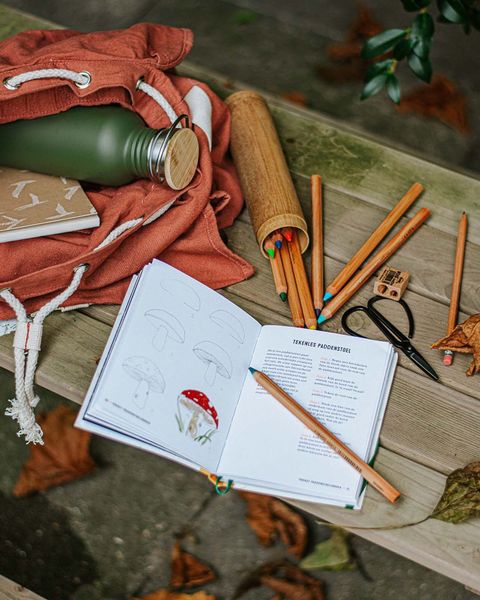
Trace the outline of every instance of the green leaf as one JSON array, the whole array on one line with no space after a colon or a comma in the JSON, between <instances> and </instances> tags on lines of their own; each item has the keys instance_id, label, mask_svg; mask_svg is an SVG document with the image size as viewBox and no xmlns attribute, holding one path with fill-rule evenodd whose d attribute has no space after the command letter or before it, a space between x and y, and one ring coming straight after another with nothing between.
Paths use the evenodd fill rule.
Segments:
<instances>
[{"instance_id":1,"label":"green leaf","mask_svg":"<svg viewBox=\"0 0 480 600\"><path fill-rule=\"evenodd\" d=\"M369 81L371 79L375 76L381 73L386 73L392 66L394 62L393 59L388 59L374 63L369 66L365 75L365 81Z\"/></svg>"},{"instance_id":2,"label":"green leaf","mask_svg":"<svg viewBox=\"0 0 480 600\"><path fill-rule=\"evenodd\" d=\"M362 58L367 59L383 54L389 50L399 41L405 36L405 30L401 29L388 29L366 40L361 53Z\"/></svg>"},{"instance_id":3,"label":"green leaf","mask_svg":"<svg viewBox=\"0 0 480 600\"><path fill-rule=\"evenodd\" d=\"M415 75L422 80L428 83L431 81L432 73L432 67L430 61L427 59L421 58L415 54L411 54L409 57L408 62L410 68Z\"/></svg>"},{"instance_id":4,"label":"green leaf","mask_svg":"<svg viewBox=\"0 0 480 600\"><path fill-rule=\"evenodd\" d=\"M431 45L431 38L418 38L413 41L413 45L412 47L414 54L423 59L428 59L430 51Z\"/></svg>"},{"instance_id":5,"label":"green leaf","mask_svg":"<svg viewBox=\"0 0 480 600\"><path fill-rule=\"evenodd\" d=\"M390 98L394 103L399 104L401 96L400 88L398 79L393 73L388 75L386 86L387 93Z\"/></svg>"},{"instance_id":6,"label":"green leaf","mask_svg":"<svg viewBox=\"0 0 480 600\"><path fill-rule=\"evenodd\" d=\"M431 38L434 32L434 23L433 19L429 13L419 13L412 23L412 34L421 38Z\"/></svg>"},{"instance_id":7,"label":"green leaf","mask_svg":"<svg viewBox=\"0 0 480 600\"><path fill-rule=\"evenodd\" d=\"M434 518L452 523L460 523L471 517L480 516L480 462L474 462L469 464L464 468L455 470L448 476L443 494L433 512L431 516Z\"/></svg>"},{"instance_id":8,"label":"green leaf","mask_svg":"<svg viewBox=\"0 0 480 600\"><path fill-rule=\"evenodd\" d=\"M387 74L382 73L374 77L367 82L364 86L361 96L361 100L366 99L376 94L383 88L386 83L387 78Z\"/></svg>"},{"instance_id":9,"label":"green leaf","mask_svg":"<svg viewBox=\"0 0 480 600\"><path fill-rule=\"evenodd\" d=\"M300 567L307 570L320 569L333 571L350 570L356 570L356 562L352 559L348 543L349 534L344 529L334 528L331 537L327 540L316 545L314 551L303 559L300 563Z\"/></svg>"},{"instance_id":10,"label":"green leaf","mask_svg":"<svg viewBox=\"0 0 480 600\"><path fill-rule=\"evenodd\" d=\"M401 60L411 53L413 45L413 41L409 38L404 38L395 45L393 49L393 55L396 60Z\"/></svg>"},{"instance_id":11,"label":"green leaf","mask_svg":"<svg viewBox=\"0 0 480 600\"><path fill-rule=\"evenodd\" d=\"M466 9L461 0L437 0L438 8L441 14L448 22L455 23L462 23L466 21L467 15Z\"/></svg>"}]
</instances>

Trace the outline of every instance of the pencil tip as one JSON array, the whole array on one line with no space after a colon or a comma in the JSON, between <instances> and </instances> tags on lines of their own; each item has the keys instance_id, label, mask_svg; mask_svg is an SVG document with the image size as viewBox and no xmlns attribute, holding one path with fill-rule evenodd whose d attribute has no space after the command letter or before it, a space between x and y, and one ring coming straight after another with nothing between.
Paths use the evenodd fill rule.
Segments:
<instances>
[{"instance_id":1,"label":"pencil tip","mask_svg":"<svg viewBox=\"0 0 480 600\"><path fill-rule=\"evenodd\" d=\"M272 258L274 258L275 254L275 250L272 248L270 248L266 250L268 255Z\"/></svg>"},{"instance_id":2,"label":"pencil tip","mask_svg":"<svg viewBox=\"0 0 480 600\"><path fill-rule=\"evenodd\" d=\"M317 328L317 326L316 325L313 325L309 326L309 329L312 330L316 330Z\"/></svg>"},{"instance_id":3,"label":"pencil tip","mask_svg":"<svg viewBox=\"0 0 480 600\"><path fill-rule=\"evenodd\" d=\"M320 325L325 321L328 319L323 315L320 315L317 320L318 325Z\"/></svg>"},{"instance_id":4,"label":"pencil tip","mask_svg":"<svg viewBox=\"0 0 480 600\"><path fill-rule=\"evenodd\" d=\"M279 295L281 300L284 302L287 300L287 294L285 292L281 292Z\"/></svg>"},{"instance_id":5,"label":"pencil tip","mask_svg":"<svg viewBox=\"0 0 480 600\"><path fill-rule=\"evenodd\" d=\"M318 316L319 317L321 313L321 309L316 308L315 311L315 313L318 320Z\"/></svg>"},{"instance_id":6,"label":"pencil tip","mask_svg":"<svg viewBox=\"0 0 480 600\"><path fill-rule=\"evenodd\" d=\"M282 242L281 240L277 240L275 243L275 245L279 250L282 246Z\"/></svg>"},{"instance_id":7,"label":"pencil tip","mask_svg":"<svg viewBox=\"0 0 480 600\"><path fill-rule=\"evenodd\" d=\"M331 299L333 295L329 292L327 292L324 294L323 301L326 302L330 299Z\"/></svg>"},{"instance_id":8,"label":"pencil tip","mask_svg":"<svg viewBox=\"0 0 480 600\"><path fill-rule=\"evenodd\" d=\"M249 367L249 370L252 375L256 373L256 369L252 368L254 367Z\"/></svg>"}]
</instances>

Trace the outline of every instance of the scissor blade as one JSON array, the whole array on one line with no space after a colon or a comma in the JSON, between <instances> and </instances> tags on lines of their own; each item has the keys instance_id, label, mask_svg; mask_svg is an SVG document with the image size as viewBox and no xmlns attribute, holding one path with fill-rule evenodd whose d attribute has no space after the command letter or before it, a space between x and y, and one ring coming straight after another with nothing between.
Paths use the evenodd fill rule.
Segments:
<instances>
[{"instance_id":1,"label":"scissor blade","mask_svg":"<svg viewBox=\"0 0 480 600\"><path fill-rule=\"evenodd\" d=\"M427 361L423 357L419 352L413 348L407 354L412 361L424 372L429 376L436 381L439 381L439 376Z\"/></svg>"}]
</instances>

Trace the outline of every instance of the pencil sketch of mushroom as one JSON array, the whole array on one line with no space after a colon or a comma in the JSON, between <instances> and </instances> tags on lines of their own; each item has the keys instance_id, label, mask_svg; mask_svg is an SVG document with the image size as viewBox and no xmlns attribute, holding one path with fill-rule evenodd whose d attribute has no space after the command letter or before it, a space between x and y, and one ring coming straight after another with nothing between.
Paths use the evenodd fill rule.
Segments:
<instances>
[{"instance_id":1,"label":"pencil sketch of mushroom","mask_svg":"<svg viewBox=\"0 0 480 600\"><path fill-rule=\"evenodd\" d=\"M153 362L149 359L143 356L134 356L128 358L123 362L122 366L126 373L138 383L134 393L133 401L137 407L144 409L146 405L151 392L158 393L163 393L165 389L165 381L162 374Z\"/></svg>"},{"instance_id":2,"label":"pencil sketch of mushroom","mask_svg":"<svg viewBox=\"0 0 480 600\"><path fill-rule=\"evenodd\" d=\"M183 325L178 319L168 312L161 309L153 309L146 312L144 315L150 323L157 331L152 341L153 346L160 352L162 352L166 344L167 338L179 343L183 343L185 339L185 331Z\"/></svg>"},{"instance_id":3,"label":"pencil sketch of mushroom","mask_svg":"<svg viewBox=\"0 0 480 600\"><path fill-rule=\"evenodd\" d=\"M190 435L191 438L203 444L210 440L218 428L219 423L217 411L211 403L208 397L203 392L196 390L190 389L188 390L183 390L178 396L177 400L178 412L176 416L180 432L185 431L185 435ZM182 408L187 411L189 421L187 427L184 426L182 418ZM206 432L202 430L206 428Z\"/></svg>"},{"instance_id":4,"label":"pencil sketch of mushroom","mask_svg":"<svg viewBox=\"0 0 480 600\"><path fill-rule=\"evenodd\" d=\"M229 335L234 339L241 344L243 344L245 340L245 332L242 324L239 319L229 312L225 310L216 310L210 314L210 320L220 327Z\"/></svg>"},{"instance_id":5,"label":"pencil sketch of mushroom","mask_svg":"<svg viewBox=\"0 0 480 600\"><path fill-rule=\"evenodd\" d=\"M214 385L217 374L225 378L230 379L232 370L232 364L229 356L224 349L213 342L209 341L202 341L193 348L194 354L203 362L208 366L205 373L205 381L210 385Z\"/></svg>"},{"instance_id":6,"label":"pencil sketch of mushroom","mask_svg":"<svg viewBox=\"0 0 480 600\"><path fill-rule=\"evenodd\" d=\"M198 294L187 284L182 281L174 279L165 279L160 282L161 287L180 304L182 304L193 312L191 316L201 308L201 303Z\"/></svg>"}]
</instances>

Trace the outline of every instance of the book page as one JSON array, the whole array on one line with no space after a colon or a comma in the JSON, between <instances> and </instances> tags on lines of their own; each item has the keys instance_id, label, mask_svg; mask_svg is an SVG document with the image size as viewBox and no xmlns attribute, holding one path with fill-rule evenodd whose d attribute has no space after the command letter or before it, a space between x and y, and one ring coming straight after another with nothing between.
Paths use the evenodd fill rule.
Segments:
<instances>
[{"instance_id":1,"label":"book page","mask_svg":"<svg viewBox=\"0 0 480 600\"><path fill-rule=\"evenodd\" d=\"M389 343L290 327L265 326L259 338L252 361L253 368L264 372L364 460L376 427L378 413L386 392L385 382L391 371L393 351ZM336 499L341 498L353 504L361 482L361 476L249 376L245 383L222 458L219 472L230 478L262 483L319 497Z\"/></svg>"},{"instance_id":2,"label":"book page","mask_svg":"<svg viewBox=\"0 0 480 600\"><path fill-rule=\"evenodd\" d=\"M213 290L160 261L155 261L142 272L131 301L126 298L123 320L107 347L99 367L101 371L87 397L88 408L83 410L83 418L164 448L210 470L216 469L261 328L260 324L242 310Z\"/></svg>"}]
</instances>

